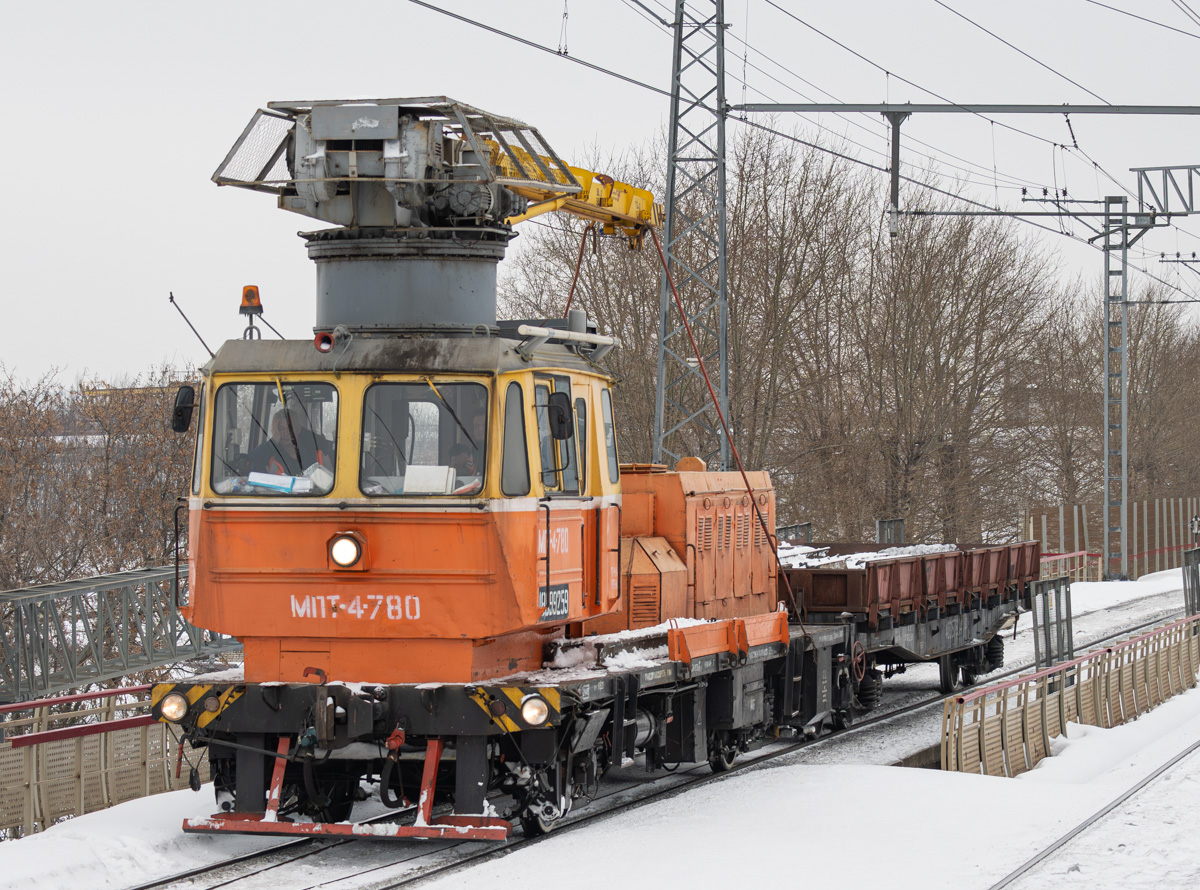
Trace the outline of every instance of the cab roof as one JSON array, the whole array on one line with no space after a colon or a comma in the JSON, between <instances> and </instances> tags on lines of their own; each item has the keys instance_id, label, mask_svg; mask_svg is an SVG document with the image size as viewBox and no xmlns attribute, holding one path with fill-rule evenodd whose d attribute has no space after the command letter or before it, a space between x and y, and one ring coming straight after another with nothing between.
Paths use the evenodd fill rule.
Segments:
<instances>
[{"instance_id":1,"label":"cab roof","mask_svg":"<svg viewBox=\"0 0 1200 890\"><path fill-rule=\"evenodd\" d=\"M327 353L320 352L311 341L285 340L230 340L225 342L203 369L206 374L252 373L335 372L399 373L500 373L545 368L562 369L611 377L607 371L585 359L570 347L552 342L539 346L527 361L516 350L522 338L501 336L490 333L485 336L398 336L376 337L356 335L347 342L339 342Z\"/></svg>"}]
</instances>

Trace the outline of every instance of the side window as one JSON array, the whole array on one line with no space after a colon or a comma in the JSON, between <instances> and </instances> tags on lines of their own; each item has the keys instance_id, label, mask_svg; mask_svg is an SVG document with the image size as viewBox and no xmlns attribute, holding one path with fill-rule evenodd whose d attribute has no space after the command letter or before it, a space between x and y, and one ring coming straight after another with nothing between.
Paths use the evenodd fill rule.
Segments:
<instances>
[{"instance_id":1,"label":"side window","mask_svg":"<svg viewBox=\"0 0 1200 890\"><path fill-rule=\"evenodd\" d=\"M204 452L203 448L206 395L205 389L202 385L199 392L198 415L196 423L196 435L191 492L196 495L200 494L202 462Z\"/></svg>"},{"instance_id":2,"label":"side window","mask_svg":"<svg viewBox=\"0 0 1200 890\"><path fill-rule=\"evenodd\" d=\"M554 449L549 426L548 405L550 390L549 385L542 383L535 385L535 398L542 485L548 489L555 489L559 487L555 463Z\"/></svg>"},{"instance_id":3,"label":"side window","mask_svg":"<svg viewBox=\"0 0 1200 890\"><path fill-rule=\"evenodd\" d=\"M538 424L539 447L541 462L541 477L544 488L550 491L574 495L579 493L579 470L576 444L579 436L575 435L568 439L553 440L550 431L548 403L551 392L562 392L570 398L570 378L555 376L552 382L538 383L535 388L535 401Z\"/></svg>"},{"instance_id":4,"label":"side window","mask_svg":"<svg viewBox=\"0 0 1200 890\"><path fill-rule=\"evenodd\" d=\"M518 496L527 495L530 491L530 481L522 388L518 382L512 382L507 387L505 401L503 451L501 482L502 493L507 496Z\"/></svg>"},{"instance_id":5,"label":"side window","mask_svg":"<svg viewBox=\"0 0 1200 890\"><path fill-rule=\"evenodd\" d=\"M586 464L589 447L587 409L587 401L582 397L575 400L576 428L576 448L579 458L579 484L581 492L585 492L587 488L587 468Z\"/></svg>"},{"instance_id":6,"label":"side window","mask_svg":"<svg viewBox=\"0 0 1200 890\"><path fill-rule=\"evenodd\" d=\"M579 494L579 470L577 452L578 434L568 439L559 440L558 447L559 466L561 470L562 492L569 494ZM565 393L569 401L571 394L569 377L555 377L555 391Z\"/></svg>"},{"instance_id":7,"label":"side window","mask_svg":"<svg viewBox=\"0 0 1200 890\"><path fill-rule=\"evenodd\" d=\"M606 388L602 392L602 406L605 444L607 453L608 467L610 482L615 483L619 482L619 472L611 396L610 390Z\"/></svg>"}]
</instances>

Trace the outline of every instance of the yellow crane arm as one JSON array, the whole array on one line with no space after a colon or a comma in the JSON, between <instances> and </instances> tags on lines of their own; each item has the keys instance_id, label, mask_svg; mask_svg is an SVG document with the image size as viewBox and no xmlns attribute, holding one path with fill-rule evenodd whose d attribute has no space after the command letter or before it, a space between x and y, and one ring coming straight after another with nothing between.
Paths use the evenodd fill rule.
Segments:
<instances>
[{"instance_id":1,"label":"yellow crane arm","mask_svg":"<svg viewBox=\"0 0 1200 890\"><path fill-rule=\"evenodd\" d=\"M499 144L490 139L484 139L491 154L490 162L507 180L506 187L529 200L531 204L524 213L507 217L507 224L515 224L552 211L566 212L601 224L604 234L624 234L634 248L640 248L646 232L650 227L662 225L664 207L655 201L651 192L586 169L571 166L567 167L581 188L577 193L556 170L553 181L533 181L521 176L507 154ZM528 152L513 148L527 170L540 168L554 170L551 159L538 157L542 164L538 164Z\"/></svg>"}]
</instances>

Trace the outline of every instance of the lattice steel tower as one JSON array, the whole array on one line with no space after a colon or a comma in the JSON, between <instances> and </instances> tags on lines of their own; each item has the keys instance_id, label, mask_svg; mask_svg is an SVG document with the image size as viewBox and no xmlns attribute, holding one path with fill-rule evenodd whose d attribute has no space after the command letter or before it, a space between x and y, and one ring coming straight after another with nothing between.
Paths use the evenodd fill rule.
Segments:
<instances>
[{"instance_id":1,"label":"lattice steel tower","mask_svg":"<svg viewBox=\"0 0 1200 890\"><path fill-rule=\"evenodd\" d=\"M1128 576L1128 548L1126 539L1128 482L1128 423L1127 386L1128 370L1127 327L1129 226L1127 197L1105 197L1102 239L1105 269L1104 382L1104 489L1103 527L1104 577Z\"/></svg>"},{"instance_id":2,"label":"lattice steel tower","mask_svg":"<svg viewBox=\"0 0 1200 890\"><path fill-rule=\"evenodd\" d=\"M726 255L724 37L724 0L675 0L671 119L668 148L665 231L665 256L725 418L729 418L728 318ZM653 461L671 463L691 453L704 458L712 469L727 469L730 450L685 332L684 324L664 273L660 291L660 314Z\"/></svg>"}]
</instances>

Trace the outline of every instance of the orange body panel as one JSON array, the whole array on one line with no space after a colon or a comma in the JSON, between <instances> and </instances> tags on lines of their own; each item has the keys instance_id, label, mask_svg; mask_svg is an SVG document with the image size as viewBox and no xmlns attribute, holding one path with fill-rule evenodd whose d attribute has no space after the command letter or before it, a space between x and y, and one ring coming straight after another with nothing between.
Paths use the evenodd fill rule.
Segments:
<instances>
[{"instance_id":1,"label":"orange body panel","mask_svg":"<svg viewBox=\"0 0 1200 890\"><path fill-rule=\"evenodd\" d=\"M775 522L775 494L768 472L758 471L747 473L754 492L748 492L739 472L667 472L658 467L624 467L621 476L623 500L630 505L623 526L623 534L665 537L688 568L687 600L682 617L664 614L662 618L679 617L712 618L741 617L775 611L778 599L773 541L762 531L751 498L755 499L771 531Z\"/></svg>"},{"instance_id":2,"label":"orange body panel","mask_svg":"<svg viewBox=\"0 0 1200 890\"><path fill-rule=\"evenodd\" d=\"M607 542L615 538L615 509L539 508L531 500L530 509L505 511L426 509L367 510L222 508L194 509L191 514L191 593L187 616L194 624L239 637L246 646L246 677L253 681L303 682L305 667L323 671L329 679L365 682L468 682L541 667L542 641L561 632L566 624L610 611L618 600L615 586L596 592L596 578L615 580L616 560ZM328 559L328 543L335 534L355 531L365 543L363 560L353 569L338 569Z\"/></svg>"}]
</instances>

